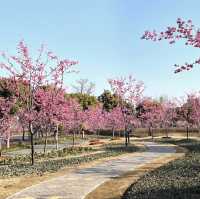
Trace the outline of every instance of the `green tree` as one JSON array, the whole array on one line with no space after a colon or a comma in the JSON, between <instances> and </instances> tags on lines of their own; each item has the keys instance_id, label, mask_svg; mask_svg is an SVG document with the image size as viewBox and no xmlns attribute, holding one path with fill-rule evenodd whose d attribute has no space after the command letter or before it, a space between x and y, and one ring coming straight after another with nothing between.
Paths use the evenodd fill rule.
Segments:
<instances>
[{"instance_id":1,"label":"green tree","mask_svg":"<svg viewBox=\"0 0 200 199\"><path fill-rule=\"evenodd\" d=\"M109 90L104 90L104 92L98 97L98 101L102 103L103 104L103 108L107 111L111 111L112 109L118 105L118 97L110 92Z\"/></svg>"},{"instance_id":2,"label":"green tree","mask_svg":"<svg viewBox=\"0 0 200 199\"><path fill-rule=\"evenodd\" d=\"M28 87L26 83L15 79L7 78L0 78L0 97L1 97L8 100L12 100L13 98L17 99L15 103L11 108L10 112L11 114L15 114L20 108L24 106L24 102L22 99L21 101L18 99L17 98L19 95L22 96L26 94ZM16 87L16 86L18 86L18 93Z\"/></svg>"},{"instance_id":3,"label":"green tree","mask_svg":"<svg viewBox=\"0 0 200 199\"><path fill-rule=\"evenodd\" d=\"M77 99L78 103L80 104L83 109L83 110L87 110L90 106L93 106L98 104L98 101L96 97L85 93L70 93L72 94L68 94L65 96L70 97Z\"/></svg>"}]
</instances>

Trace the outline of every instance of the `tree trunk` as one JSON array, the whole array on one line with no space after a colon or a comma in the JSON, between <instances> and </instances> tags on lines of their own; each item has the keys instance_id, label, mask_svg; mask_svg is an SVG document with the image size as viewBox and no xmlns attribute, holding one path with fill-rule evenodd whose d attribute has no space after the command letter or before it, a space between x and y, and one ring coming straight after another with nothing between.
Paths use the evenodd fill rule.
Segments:
<instances>
[{"instance_id":1,"label":"tree trunk","mask_svg":"<svg viewBox=\"0 0 200 199\"><path fill-rule=\"evenodd\" d=\"M200 133L200 126L198 121L198 127L197 125L198 130L199 135Z\"/></svg>"},{"instance_id":2,"label":"tree trunk","mask_svg":"<svg viewBox=\"0 0 200 199\"><path fill-rule=\"evenodd\" d=\"M6 143L7 149L11 148L10 147L10 138L7 138Z\"/></svg>"},{"instance_id":3,"label":"tree trunk","mask_svg":"<svg viewBox=\"0 0 200 199\"><path fill-rule=\"evenodd\" d=\"M56 140L56 149L57 151L59 147L58 144L59 146L58 141L58 132L59 134L58 129L58 125L57 125L55 138Z\"/></svg>"},{"instance_id":4,"label":"tree trunk","mask_svg":"<svg viewBox=\"0 0 200 199\"><path fill-rule=\"evenodd\" d=\"M73 131L73 148L75 145L75 131Z\"/></svg>"},{"instance_id":5,"label":"tree trunk","mask_svg":"<svg viewBox=\"0 0 200 199\"><path fill-rule=\"evenodd\" d=\"M169 137L168 132L168 128L166 128L166 137L168 138Z\"/></svg>"},{"instance_id":6,"label":"tree trunk","mask_svg":"<svg viewBox=\"0 0 200 199\"><path fill-rule=\"evenodd\" d=\"M187 135L187 141L189 138L189 129L188 125L186 129Z\"/></svg>"},{"instance_id":7,"label":"tree trunk","mask_svg":"<svg viewBox=\"0 0 200 199\"><path fill-rule=\"evenodd\" d=\"M48 133L46 133L45 137L44 150L44 154L46 154L47 145L48 141L47 139L48 135Z\"/></svg>"},{"instance_id":8,"label":"tree trunk","mask_svg":"<svg viewBox=\"0 0 200 199\"><path fill-rule=\"evenodd\" d=\"M34 165L34 133L32 128L32 124L30 123L29 123L29 130L30 134L31 148L31 164Z\"/></svg>"},{"instance_id":9,"label":"tree trunk","mask_svg":"<svg viewBox=\"0 0 200 199\"><path fill-rule=\"evenodd\" d=\"M23 126L22 129L23 133L22 140L25 141L25 131Z\"/></svg>"},{"instance_id":10,"label":"tree trunk","mask_svg":"<svg viewBox=\"0 0 200 199\"><path fill-rule=\"evenodd\" d=\"M98 128L96 132L97 133L97 137L99 137L100 134Z\"/></svg>"},{"instance_id":11,"label":"tree trunk","mask_svg":"<svg viewBox=\"0 0 200 199\"><path fill-rule=\"evenodd\" d=\"M125 132L125 145L127 148L128 144L128 139L127 132Z\"/></svg>"},{"instance_id":12,"label":"tree trunk","mask_svg":"<svg viewBox=\"0 0 200 199\"><path fill-rule=\"evenodd\" d=\"M83 129L82 131L82 139L86 138L85 137L85 133Z\"/></svg>"},{"instance_id":13,"label":"tree trunk","mask_svg":"<svg viewBox=\"0 0 200 199\"><path fill-rule=\"evenodd\" d=\"M125 145L127 148L128 144L128 133L126 129L126 127L124 132L125 140Z\"/></svg>"},{"instance_id":14,"label":"tree trunk","mask_svg":"<svg viewBox=\"0 0 200 199\"><path fill-rule=\"evenodd\" d=\"M39 139L39 136L40 132L38 130L36 133L36 138Z\"/></svg>"},{"instance_id":15,"label":"tree trunk","mask_svg":"<svg viewBox=\"0 0 200 199\"><path fill-rule=\"evenodd\" d=\"M154 129L152 128L151 132L152 140L154 139Z\"/></svg>"},{"instance_id":16,"label":"tree trunk","mask_svg":"<svg viewBox=\"0 0 200 199\"><path fill-rule=\"evenodd\" d=\"M130 132L129 131L127 132L128 138L128 144L130 144Z\"/></svg>"},{"instance_id":17,"label":"tree trunk","mask_svg":"<svg viewBox=\"0 0 200 199\"><path fill-rule=\"evenodd\" d=\"M150 128L149 126L148 136L152 136L151 126Z\"/></svg>"},{"instance_id":18,"label":"tree trunk","mask_svg":"<svg viewBox=\"0 0 200 199\"><path fill-rule=\"evenodd\" d=\"M115 131L113 127L112 129L112 136L114 139L115 135Z\"/></svg>"},{"instance_id":19,"label":"tree trunk","mask_svg":"<svg viewBox=\"0 0 200 199\"><path fill-rule=\"evenodd\" d=\"M2 155L2 139L0 137L0 158Z\"/></svg>"}]
</instances>

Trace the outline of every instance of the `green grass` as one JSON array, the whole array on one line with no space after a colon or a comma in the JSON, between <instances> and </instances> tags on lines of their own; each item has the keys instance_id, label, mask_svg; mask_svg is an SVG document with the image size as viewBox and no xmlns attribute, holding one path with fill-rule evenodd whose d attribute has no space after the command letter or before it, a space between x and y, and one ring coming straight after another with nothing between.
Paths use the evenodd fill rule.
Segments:
<instances>
[{"instance_id":1,"label":"green grass","mask_svg":"<svg viewBox=\"0 0 200 199\"><path fill-rule=\"evenodd\" d=\"M185 157L179 159L169 163L145 175L130 187L126 192L123 197L123 199L200 199L200 141L194 140L185 140L187 139L180 140L176 140L170 139L168 140L164 139L158 141L162 142L176 144L180 146L184 147L188 149L188 151Z\"/></svg>"}]
</instances>

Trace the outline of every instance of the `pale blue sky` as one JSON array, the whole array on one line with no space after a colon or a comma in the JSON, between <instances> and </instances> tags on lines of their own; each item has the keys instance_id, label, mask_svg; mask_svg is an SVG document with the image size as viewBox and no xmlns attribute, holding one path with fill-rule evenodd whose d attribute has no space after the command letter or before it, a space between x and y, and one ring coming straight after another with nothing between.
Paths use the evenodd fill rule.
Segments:
<instances>
[{"instance_id":1,"label":"pale blue sky","mask_svg":"<svg viewBox=\"0 0 200 199\"><path fill-rule=\"evenodd\" d=\"M0 14L0 23L1 27L0 32L0 50L5 50L13 53L16 45L19 40L24 39L31 47L34 53L41 43L47 44L49 49L53 50L56 54L79 61L78 69L81 73L66 77L66 83L71 84L77 79L82 78L87 78L96 83L96 94L100 94L104 88L108 88L107 79L113 77L132 74L139 80L143 80L146 86L145 94L153 96L165 95L172 96L180 96L191 90L200 90L200 68L198 67L192 71L175 75L173 72L173 64L193 61L200 53L200 49L195 49L185 46L181 43L171 46L166 42L156 43L140 40L142 33L147 29L156 29L160 30L171 24L174 24L177 18L192 19L195 24L200 27L200 0L70 0L31 0L33 1L21 0L15 1L11 0L1 1Z\"/></svg>"}]
</instances>

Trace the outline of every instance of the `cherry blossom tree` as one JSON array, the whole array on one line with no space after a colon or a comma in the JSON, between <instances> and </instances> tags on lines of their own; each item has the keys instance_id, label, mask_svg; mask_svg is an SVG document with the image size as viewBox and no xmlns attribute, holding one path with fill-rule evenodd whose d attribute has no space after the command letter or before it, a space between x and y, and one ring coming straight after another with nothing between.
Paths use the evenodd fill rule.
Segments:
<instances>
[{"instance_id":1,"label":"cherry blossom tree","mask_svg":"<svg viewBox=\"0 0 200 199\"><path fill-rule=\"evenodd\" d=\"M106 124L106 112L104 111L102 106L100 105L98 105L94 107L89 107L91 108L87 110L87 114L88 118L86 122L87 125L89 130L94 132L98 135L100 130L105 128Z\"/></svg>"},{"instance_id":2,"label":"cherry blossom tree","mask_svg":"<svg viewBox=\"0 0 200 199\"><path fill-rule=\"evenodd\" d=\"M19 100L24 102L25 106L24 108L25 110L24 112L27 123L28 129L31 139L31 163L34 164L34 141L33 141L35 133L33 129L33 124L36 118L37 112L35 109L36 104L35 103L35 95L37 91L41 86L49 84L53 85L58 88L62 88L63 84L64 74L66 72L73 72L72 66L78 63L76 61L72 61L65 59L60 59L55 55L49 51L42 45L39 51L39 55L34 59L30 54L29 50L24 41L20 41L18 45L17 50L17 56L9 56L2 52L2 56L4 60L0 63L0 67L6 70L13 82L15 86L16 91ZM27 89L26 89L22 96L18 86L18 82L22 82L27 85Z\"/></svg>"},{"instance_id":3,"label":"cherry blossom tree","mask_svg":"<svg viewBox=\"0 0 200 199\"><path fill-rule=\"evenodd\" d=\"M44 152L46 152L47 139L53 128L54 127L56 127L56 130L54 130L54 134L56 142L56 149L58 149L58 127L59 123L62 123L63 106L67 103L64 102L66 101L64 95L65 94L64 90L50 87L46 87L48 88L44 88L38 89L35 95L36 108L38 111L37 123L38 123L40 128L43 127L45 134L45 141Z\"/></svg>"},{"instance_id":4,"label":"cherry blossom tree","mask_svg":"<svg viewBox=\"0 0 200 199\"><path fill-rule=\"evenodd\" d=\"M13 126L14 120L15 119L12 113L11 112L13 106L15 102L15 99L7 98L8 99L0 98L0 142L1 142L3 138L3 140L6 140L7 146L8 149L10 146L10 139L13 132L15 126ZM2 143L0 143L0 151L2 150Z\"/></svg>"},{"instance_id":5,"label":"cherry blossom tree","mask_svg":"<svg viewBox=\"0 0 200 199\"><path fill-rule=\"evenodd\" d=\"M139 81L137 81L134 77L130 75L131 76L113 79L109 79L108 81L114 94L115 94L118 96L119 106L121 109L123 116L124 129L126 140L125 138L125 143L126 147L128 145L129 137L129 133L132 125L131 122L133 116L134 118L134 112L133 110L137 105L141 99L143 91L144 91L144 86L143 82ZM132 117L130 117L131 114Z\"/></svg>"},{"instance_id":6,"label":"cherry blossom tree","mask_svg":"<svg viewBox=\"0 0 200 199\"><path fill-rule=\"evenodd\" d=\"M83 117L82 114L82 110L81 105L75 100L77 99L69 98L66 101L66 102L63 107L63 111L62 113L63 117L62 121L65 128L71 131L72 131L73 135L73 147L75 144L75 138L76 134L80 131L80 127L81 127Z\"/></svg>"},{"instance_id":7,"label":"cherry blossom tree","mask_svg":"<svg viewBox=\"0 0 200 199\"><path fill-rule=\"evenodd\" d=\"M187 140L189 137L189 128L193 126L199 128L199 123L200 109L199 104L200 106L200 98L198 93L192 93L187 95L186 101L183 102L181 107L178 110L178 112L180 120L185 122L187 134Z\"/></svg>"},{"instance_id":8,"label":"cherry blossom tree","mask_svg":"<svg viewBox=\"0 0 200 199\"><path fill-rule=\"evenodd\" d=\"M154 135L154 131L152 131L156 128L160 128L163 127L163 126L167 128L170 124L170 116L172 115L168 115L169 111L168 110L168 103L165 102L165 104L159 102L151 98L145 98L138 106L136 109L137 111L137 116L140 120L142 124L143 127L147 127L149 130L149 136L152 136L153 139Z\"/></svg>"},{"instance_id":9,"label":"cherry blossom tree","mask_svg":"<svg viewBox=\"0 0 200 199\"><path fill-rule=\"evenodd\" d=\"M177 104L173 101L167 100L169 101L166 101L161 104L162 106L162 115L161 120L162 118L162 124L165 129L166 133L166 137L168 137L168 129L174 125L177 117L176 110Z\"/></svg>"},{"instance_id":10,"label":"cherry blossom tree","mask_svg":"<svg viewBox=\"0 0 200 199\"><path fill-rule=\"evenodd\" d=\"M187 98L181 98L179 101L179 106L177 108L177 116L178 120L177 124L182 125L186 128L187 138L188 140L189 136L189 128L193 126L194 125L193 116L193 109L190 96L187 96Z\"/></svg>"},{"instance_id":11,"label":"cherry blossom tree","mask_svg":"<svg viewBox=\"0 0 200 199\"><path fill-rule=\"evenodd\" d=\"M183 40L185 41L185 45L191 46L196 48L200 48L200 32L199 28L195 27L192 22L192 20L184 21L183 19L179 18L178 18L175 26L168 26L165 31L157 32L155 30L151 32L152 31L145 31L145 32L142 37L142 39L150 40L155 41L169 40L169 44L173 44L177 41L179 40ZM200 58L198 58L191 63L186 63L182 65L176 64L174 65L176 68L174 72L177 73L181 72L182 71L187 71L192 69L195 65L199 65L200 63Z\"/></svg>"},{"instance_id":12,"label":"cherry blossom tree","mask_svg":"<svg viewBox=\"0 0 200 199\"><path fill-rule=\"evenodd\" d=\"M122 120L123 122L123 117L122 112L120 107L116 107L114 108L109 112L105 112L105 122L106 124L104 125L112 130L112 136L115 137L115 132L118 128L118 130L124 129L123 123Z\"/></svg>"},{"instance_id":13,"label":"cherry blossom tree","mask_svg":"<svg viewBox=\"0 0 200 199\"><path fill-rule=\"evenodd\" d=\"M18 116L18 120L21 126L22 130L22 140L25 141L25 135L27 128L28 130L27 121L25 119L23 111L25 110L21 109L20 109L17 114Z\"/></svg>"},{"instance_id":14,"label":"cherry blossom tree","mask_svg":"<svg viewBox=\"0 0 200 199\"><path fill-rule=\"evenodd\" d=\"M191 115L193 122L193 123L199 130L200 132L200 97L199 93L192 93L194 94L189 94L188 97L188 101L191 105L192 109L192 113Z\"/></svg>"}]
</instances>

